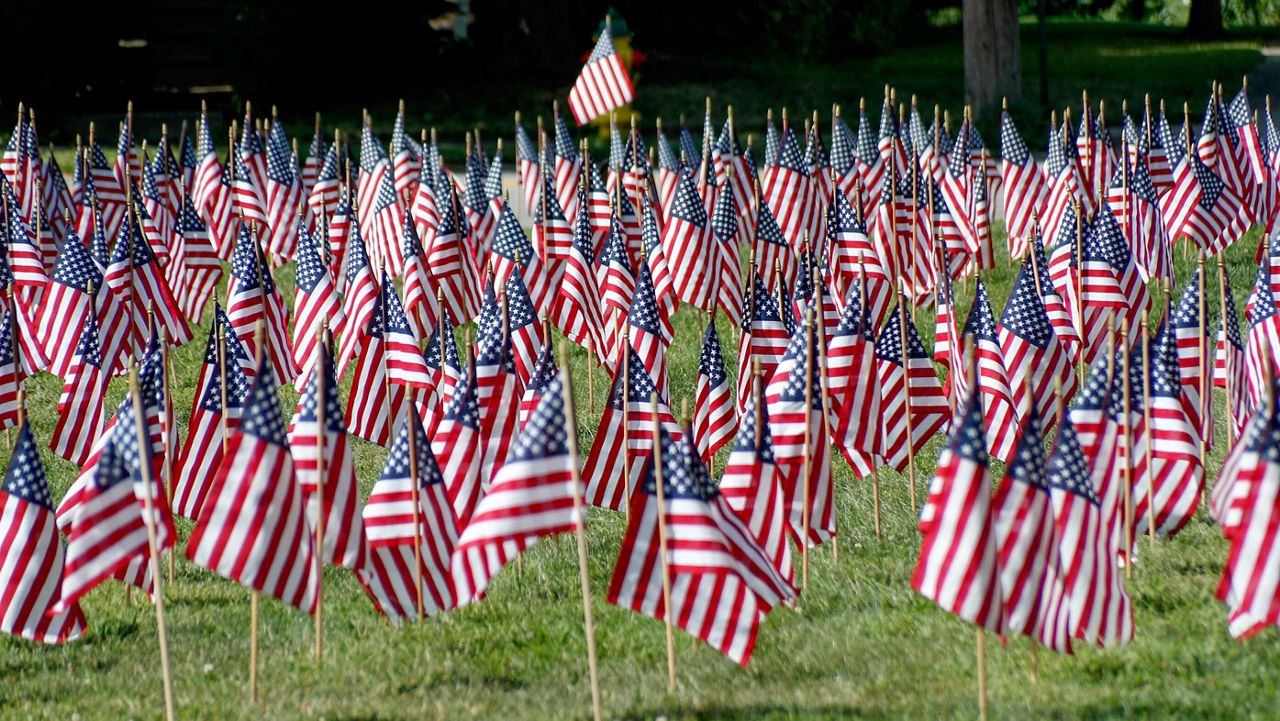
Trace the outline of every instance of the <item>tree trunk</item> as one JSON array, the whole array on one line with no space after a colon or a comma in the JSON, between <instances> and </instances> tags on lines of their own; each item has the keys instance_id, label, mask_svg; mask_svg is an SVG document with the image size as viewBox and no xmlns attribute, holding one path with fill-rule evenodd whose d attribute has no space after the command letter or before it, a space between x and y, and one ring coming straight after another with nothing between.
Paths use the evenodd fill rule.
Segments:
<instances>
[{"instance_id":1,"label":"tree trunk","mask_svg":"<svg viewBox=\"0 0 1280 721\"><path fill-rule=\"evenodd\" d=\"M1197 38L1215 38L1224 35L1222 0L1191 0L1187 28L1188 35Z\"/></svg>"},{"instance_id":2,"label":"tree trunk","mask_svg":"<svg viewBox=\"0 0 1280 721\"><path fill-rule=\"evenodd\" d=\"M998 107L1003 96L1015 101L1020 99L1022 88L1020 41L1016 0L963 0L963 22L966 99L977 115L984 110Z\"/></svg>"}]
</instances>

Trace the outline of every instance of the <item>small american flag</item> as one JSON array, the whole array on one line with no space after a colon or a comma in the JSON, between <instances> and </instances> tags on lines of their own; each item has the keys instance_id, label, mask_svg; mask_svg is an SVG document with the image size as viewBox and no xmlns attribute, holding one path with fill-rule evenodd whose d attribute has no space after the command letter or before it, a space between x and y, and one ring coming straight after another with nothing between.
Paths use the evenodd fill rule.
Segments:
<instances>
[{"instance_id":1,"label":"small american flag","mask_svg":"<svg viewBox=\"0 0 1280 721\"><path fill-rule=\"evenodd\" d=\"M1006 227L1011 257L1020 257L1027 250L1027 239L1033 231L1033 221L1037 214L1043 214L1047 195L1046 179L1016 127L1010 113L1006 110L1002 115L1000 139L1002 160L1001 168Z\"/></svg>"},{"instance_id":2,"label":"small american flag","mask_svg":"<svg viewBox=\"0 0 1280 721\"><path fill-rule=\"evenodd\" d=\"M827 353L827 373L835 424L832 436L856 475L865 478L877 464L881 448L881 394L875 356L874 326L864 307L865 300L861 288L864 279L855 281L849 288L840 322L833 335Z\"/></svg>"},{"instance_id":3,"label":"small american flag","mask_svg":"<svg viewBox=\"0 0 1280 721\"><path fill-rule=\"evenodd\" d=\"M1013 288L1002 312L998 328L999 345L1004 362L1009 387L1017 417L1025 419L1033 407L1037 418L1050 419L1048 425L1052 425L1058 400L1055 396L1055 386L1065 400L1075 393L1077 382L1070 355L1063 347L1046 311L1042 295L1037 291L1035 271L1025 261L1014 282Z\"/></svg>"},{"instance_id":4,"label":"small american flag","mask_svg":"<svg viewBox=\"0 0 1280 721\"><path fill-rule=\"evenodd\" d=\"M912 587L941 608L994 633L1004 633L1004 612L994 524L987 454L984 449L983 408L977 393L973 393L965 403L956 420L947 446L942 453L920 516L919 527L923 539L912 578Z\"/></svg>"},{"instance_id":5,"label":"small american flag","mask_svg":"<svg viewBox=\"0 0 1280 721\"><path fill-rule=\"evenodd\" d=\"M354 349L356 363L346 410L349 431L360 438L387 447L391 444L392 419L401 413L407 394L407 388L401 383L392 381L396 374L391 364L395 346L404 342L392 339L409 326L404 322L399 331L392 330L387 317L387 296L375 286L375 303L367 321L360 327L347 326L357 334ZM417 351L418 374L425 378L425 364ZM391 297L395 295L394 285L390 290Z\"/></svg>"},{"instance_id":6,"label":"small american flag","mask_svg":"<svg viewBox=\"0 0 1280 721\"><path fill-rule=\"evenodd\" d=\"M732 387L725 371L722 350L713 315L703 336L694 400L693 442L703 463L710 463L715 453L734 436L737 423Z\"/></svg>"},{"instance_id":7,"label":"small american flag","mask_svg":"<svg viewBox=\"0 0 1280 721\"><path fill-rule=\"evenodd\" d=\"M706 308L713 290L712 273L715 269L717 260L709 251L713 250L707 211L698 193L692 173L688 166L684 166L680 172L671 206L667 210L666 222L661 237L661 241L676 293L680 299L696 308Z\"/></svg>"},{"instance_id":8,"label":"small american flag","mask_svg":"<svg viewBox=\"0 0 1280 721\"><path fill-rule=\"evenodd\" d=\"M802 231L810 228L811 214L819 211L810 204L809 192L810 180L807 165L792 127L784 125L777 165L772 169L763 188L763 205L767 205L789 247L793 249L800 249ZM765 258L758 256L762 263Z\"/></svg>"},{"instance_id":9,"label":"small american flag","mask_svg":"<svg viewBox=\"0 0 1280 721\"><path fill-rule=\"evenodd\" d=\"M648 464L632 498L630 521L608 592L609 603L661 620L669 614L672 623L744 666L749 662L761 618L773 607L797 597L795 588L776 570L772 560L708 477L691 446L661 430L657 442L662 445L663 481L661 504L652 462ZM661 556L658 532L658 515L663 513L666 537L666 558ZM664 602L664 574L670 582L670 609Z\"/></svg>"},{"instance_id":10,"label":"small american flag","mask_svg":"<svg viewBox=\"0 0 1280 721\"><path fill-rule=\"evenodd\" d=\"M430 335L440 316L439 303L427 270L425 255L416 230L410 218L406 216L401 234L404 261L403 278L404 304L407 318L420 338Z\"/></svg>"},{"instance_id":11,"label":"small american flag","mask_svg":"<svg viewBox=\"0 0 1280 721\"><path fill-rule=\"evenodd\" d=\"M6 570L0 574L0 629L19 637L42 643L53 644L76 640L85 632L85 620L78 603L73 602L56 614L53 607L62 596L65 548L58 534L47 476L29 425L23 424L19 431L6 475L0 488L0 530L6 538L22 540L6 544L0 558L0 567Z\"/></svg>"},{"instance_id":12,"label":"small american flag","mask_svg":"<svg viewBox=\"0 0 1280 721\"><path fill-rule=\"evenodd\" d=\"M342 302L342 311L345 321L341 329L337 370L338 376L342 377L351 361L355 359L361 333L373 318L377 305L380 290L367 256L362 238L353 224L345 255L345 281Z\"/></svg>"},{"instance_id":13,"label":"small american flag","mask_svg":"<svg viewBox=\"0 0 1280 721\"><path fill-rule=\"evenodd\" d=\"M48 370L55 375L65 378L71 370L79 337L75 330L85 327L89 316L94 314L92 297L88 290L91 283L96 290L102 287L103 279L78 235L72 230L64 240L57 264L46 288L43 302L39 308L35 320L38 341L50 363Z\"/></svg>"},{"instance_id":14,"label":"small american flag","mask_svg":"<svg viewBox=\"0 0 1280 721\"><path fill-rule=\"evenodd\" d=\"M1042 428L1037 411L1033 407L1027 412L1016 452L992 501L992 517L1006 631L1023 633L1046 647L1061 653L1071 653L1071 633L1064 580L1069 570L1061 566L1059 555L1059 540L1053 518L1054 509L1047 478L1047 461L1044 454Z\"/></svg>"},{"instance_id":15,"label":"small american flag","mask_svg":"<svg viewBox=\"0 0 1280 721\"><path fill-rule=\"evenodd\" d=\"M226 451L187 544L186 554L195 564L310 613L314 613L318 581L312 538L305 515L305 505L295 474L275 385L264 359L246 401L241 422L232 433Z\"/></svg>"},{"instance_id":16,"label":"small american flag","mask_svg":"<svg viewBox=\"0 0 1280 721\"><path fill-rule=\"evenodd\" d=\"M193 152L199 159L190 187L195 206L206 224L214 244L223 260L230 260L235 237L233 203L233 193L223 179L224 170L217 154L215 142L209 124L207 112L202 110L197 128L197 147Z\"/></svg>"},{"instance_id":17,"label":"small american flag","mask_svg":"<svg viewBox=\"0 0 1280 721\"><path fill-rule=\"evenodd\" d=\"M303 222L297 222L297 246L296 251L294 311L295 318L292 343L294 365L300 370L299 380L295 381L295 388L300 390L311 373L316 354L317 345L321 342L321 320L326 320L329 329L335 337L340 337L344 329L345 315L328 269Z\"/></svg>"},{"instance_id":18,"label":"small american flag","mask_svg":"<svg viewBox=\"0 0 1280 721\"><path fill-rule=\"evenodd\" d=\"M915 454L949 420L951 413L946 393L939 382L928 352L920 340L914 324L900 309L888 312L886 323L876 337L875 347L882 401L881 411L883 422L882 455L888 465L898 470L905 470L908 461L907 442L911 443ZM907 412L909 406L911 416L911 432L908 440Z\"/></svg>"},{"instance_id":19,"label":"small american flag","mask_svg":"<svg viewBox=\"0 0 1280 721\"><path fill-rule=\"evenodd\" d=\"M484 440L481 478L487 484L506 459L511 444L517 433L521 385L516 371L515 350L512 342L510 305L505 299L500 306L492 297L492 283L487 290L486 311L482 311L475 349L475 377L477 402L480 409L480 429Z\"/></svg>"},{"instance_id":20,"label":"small american flag","mask_svg":"<svg viewBox=\"0 0 1280 721\"><path fill-rule=\"evenodd\" d=\"M540 355L548 340L544 335L544 325L539 320L520 275L513 273L506 281L504 292L509 337L518 385L522 388L529 384Z\"/></svg>"},{"instance_id":21,"label":"small american flag","mask_svg":"<svg viewBox=\"0 0 1280 721\"><path fill-rule=\"evenodd\" d=\"M645 197L639 235L640 241L639 249L652 277L656 302L667 320L674 316L679 304L679 299L665 251L660 240L661 230L657 213L651 202ZM627 212L622 212L623 227L627 227ZM630 242L631 250L636 250L634 235Z\"/></svg>"},{"instance_id":22,"label":"small american flag","mask_svg":"<svg viewBox=\"0 0 1280 721\"><path fill-rule=\"evenodd\" d=\"M420 593L424 613L432 615L454 608L454 590L449 568L451 555L458 538L457 521L447 493L445 480L423 428L414 413L409 413L399 428L388 459L363 511L363 520L369 545L368 587L381 590L376 596L380 610L393 621L414 615ZM412 448L417 458L411 453L410 433L415 435ZM420 539L420 547L415 549L415 539Z\"/></svg>"},{"instance_id":23,"label":"small american flag","mask_svg":"<svg viewBox=\"0 0 1280 721\"><path fill-rule=\"evenodd\" d=\"M517 172L523 191L526 215L532 216L534 211L539 191L539 179L542 175L537 146L528 135L520 121L517 112L515 123L516 167Z\"/></svg>"},{"instance_id":24,"label":"small american flag","mask_svg":"<svg viewBox=\"0 0 1280 721\"><path fill-rule=\"evenodd\" d=\"M1149 295L1136 265L1128 242L1124 237L1113 213L1108 206L1102 206L1084 233L1081 266L1084 313L1085 361L1091 363L1103 344L1100 340L1113 313L1128 319L1131 335L1136 334L1141 316L1149 304Z\"/></svg>"},{"instance_id":25,"label":"small american flag","mask_svg":"<svg viewBox=\"0 0 1280 721\"><path fill-rule=\"evenodd\" d=\"M429 388L431 384L428 369L421 353L420 340L406 316L398 292L384 268L382 276L380 301L378 305L380 313L375 313L375 317L379 316L386 356L385 362L389 379L393 382L414 388Z\"/></svg>"},{"instance_id":26,"label":"small american flag","mask_svg":"<svg viewBox=\"0 0 1280 721\"><path fill-rule=\"evenodd\" d=\"M741 326L743 314L743 275L740 236L745 238L747 230L743 221L744 216L739 213L734 191L727 176L721 183L713 205L710 241L713 251L714 264L709 270L712 280L712 293L718 306L723 310L732 324Z\"/></svg>"},{"instance_id":27,"label":"small american flag","mask_svg":"<svg viewBox=\"0 0 1280 721\"><path fill-rule=\"evenodd\" d=\"M469 372L465 374L448 404L432 442L431 449L440 462L453 512L459 528L465 528L479 502L482 491L482 478L481 471L484 442L481 430L480 408L476 393L476 370L472 359Z\"/></svg>"},{"instance_id":28,"label":"small american flag","mask_svg":"<svg viewBox=\"0 0 1280 721\"><path fill-rule=\"evenodd\" d=\"M665 397L667 390L667 355L673 335L669 320L663 313L656 301L653 281L647 265L641 265L635 292L626 321L631 347L640 363L657 385L658 392Z\"/></svg>"},{"instance_id":29,"label":"small american flag","mask_svg":"<svg viewBox=\"0 0 1280 721\"><path fill-rule=\"evenodd\" d=\"M569 94L568 101L570 109L579 125L583 125L631 102L634 98L634 89L621 57L614 45L611 31L607 23L600 33L595 46Z\"/></svg>"},{"instance_id":30,"label":"small american flag","mask_svg":"<svg viewBox=\"0 0 1280 721\"><path fill-rule=\"evenodd\" d=\"M173 289L181 310L189 322L198 323L209 299L213 296L223 277L223 269L206 225L192 204L190 197L184 195L180 202L181 209L175 220L175 236L180 236L183 249L183 261L180 267L174 267L172 273L180 275L181 281Z\"/></svg>"},{"instance_id":31,"label":"small american flag","mask_svg":"<svg viewBox=\"0 0 1280 721\"><path fill-rule=\"evenodd\" d=\"M519 430L522 434L530 419L537 409L543 397L549 390L551 381L559 377L559 371L552 356L551 345L543 346L534 366L529 380L525 385L519 406Z\"/></svg>"},{"instance_id":32,"label":"small american flag","mask_svg":"<svg viewBox=\"0 0 1280 721\"><path fill-rule=\"evenodd\" d=\"M1201 300L1201 283L1208 283L1207 278L1202 280L1203 271L1198 268L1187 281L1177 305L1173 309L1166 324L1172 334L1170 338L1176 348L1177 375L1182 393L1182 406L1192 426L1206 444L1212 445L1212 404L1203 401L1202 389L1210 394L1208 385L1211 381L1212 349L1209 335L1214 325L1221 322L1220 318L1213 319L1205 318L1202 331L1201 302L1205 304L1204 313L1209 316L1208 298Z\"/></svg>"},{"instance_id":33,"label":"small american flag","mask_svg":"<svg viewBox=\"0 0 1280 721\"><path fill-rule=\"evenodd\" d=\"M751 370L754 362L759 362L765 378L769 378L789 345L790 333L781 316L777 298L769 292L758 271L752 271L747 293L738 356L738 368L737 405L740 418L745 411L745 406L750 390Z\"/></svg>"},{"instance_id":34,"label":"small american flag","mask_svg":"<svg viewBox=\"0 0 1280 721\"><path fill-rule=\"evenodd\" d=\"M599 359L607 358L606 334L597 279L592 229L586 185L579 187L578 194L580 211L574 224L574 235L565 260L562 280L557 289L551 316L552 323L571 341L591 351Z\"/></svg>"},{"instance_id":35,"label":"small american flag","mask_svg":"<svg viewBox=\"0 0 1280 721\"><path fill-rule=\"evenodd\" d=\"M461 535L453 552L451 570L460 606L479 600L495 574L508 562L543 537L573 530L586 521L575 510L574 466L578 460L570 456L566 443L565 390L559 377L553 376L506 462L495 476Z\"/></svg>"},{"instance_id":36,"label":"small american flag","mask_svg":"<svg viewBox=\"0 0 1280 721\"><path fill-rule=\"evenodd\" d=\"M1225 295L1223 299L1224 307L1223 318L1218 325L1213 374L1213 386L1228 389L1227 406L1229 422L1233 424L1238 438L1243 434L1244 426L1253 409L1249 399L1249 388L1247 380L1245 346L1239 330L1239 323L1233 293L1229 282L1224 282Z\"/></svg>"},{"instance_id":37,"label":"small american flag","mask_svg":"<svg viewBox=\"0 0 1280 721\"><path fill-rule=\"evenodd\" d=\"M494 274L504 284L510 275L517 272L521 275L531 300L539 315L546 315L549 311L554 288L545 265L537 254L510 206L504 202L502 212L497 222L497 227L490 257Z\"/></svg>"},{"instance_id":38,"label":"small american flag","mask_svg":"<svg viewBox=\"0 0 1280 721\"><path fill-rule=\"evenodd\" d=\"M390 144L392 170L395 192L402 198L407 195L411 197L415 193L422 164L419 151L415 148L412 140L405 131L405 114L403 101L401 103L393 127Z\"/></svg>"},{"instance_id":39,"label":"small american flag","mask_svg":"<svg viewBox=\"0 0 1280 721\"><path fill-rule=\"evenodd\" d=\"M237 427L250 387L250 381L243 371L239 358L248 358L242 346L227 322L220 306L215 305L215 318L209 332L202 366L191 411L187 439L175 464L173 498L173 512L190 519L197 519L222 458L227 439L224 435L224 416L226 431ZM219 351L219 336L228 345L223 352ZM222 363L224 354L227 362L224 373Z\"/></svg>"},{"instance_id":40,"label":"small american flag","mask_svg":"<svg viewBox=\"0 0 1280 721\"><path fill-rule=\"evenodd\" d=\"M1237 191L1194 154L1187 153L1173 170L1174 180L1172 190L1161 198L1160 207L1169 237L1176 239L1184 237L1190 238L1202 252L1209 256L1216 255L1239 239L1250 227L1251 219L1245 215L1246 206Z\"/></svg>"},{"instance_id":41,"label":"small american flag","mask_svg":"<svg viewBox=\"0 0 1280 721\"><path fill-rule=\"evenodd\" d=\"M243 140L240 149L231 155L232 193L234 208L244 220L261 224L264 229L269 228L265 195L257 180L250 170L244 154L245 148ZM256 136L247 127L245 137Z\"/></svg>"},{"instance_id":42,"label":"small american flag","mask_svg":"<svg viewBox=\"0 0 1280 721\"><path fill-rule=\"evenodd\" d=\"M1264 269L1260 267L1253 293L1255 301L1249 320L1250 325L1246 345L1245 367L1247 375L1251 407L1256 408L1263 402L1265 385L1276 373L1277 362L1280 362L1280 315L1277 311L1275 295L1270 288Z\"/></svg>"},{"instance_id":43,"label":"small american flag","mask_svg":"<svg viewBox=\"0 0 1280 721\"><path fill-rule=\"evenodd\" d=\"M265 328L265 355L278 383L282 384L293 380L296 375L287 328L288 320L280 294L260 248L245 224L241 224L231 264L231 274L227 294L227 314L237 334L252 354L257 354L255 334L260 322Z\"/></svg>"},{"instance_id":44,"label":"small american flag","mask_svg":"<svg viewBox=\"0 0 1280 721\"><path fill-rule=\"evenodd\" d=\"M86 465L93 444L103 432L106 394L109 372L103 366L95 314L86 314L84 325L80 328L80 338L58 405L58 421L49 444L57 455L79 466Z\"/></svg>"}]
</instances>

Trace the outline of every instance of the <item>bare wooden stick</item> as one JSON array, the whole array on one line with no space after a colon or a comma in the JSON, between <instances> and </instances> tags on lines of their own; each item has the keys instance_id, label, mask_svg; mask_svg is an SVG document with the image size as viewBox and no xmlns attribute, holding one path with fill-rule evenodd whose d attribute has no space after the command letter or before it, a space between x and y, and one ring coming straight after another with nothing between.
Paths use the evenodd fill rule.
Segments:
<instances>
[{"instance_id":1,"label":"bare wooden stick","mask_svg":"<svg viewBox=\"0 0 1280 721\"><path fill-rule=\"evenodd\" d=\"M658 409L658 398L656 393L650 393L650 406L652 411L654 442L653 458L658 506L657 520L661 566L663 603L667 653L668 687L669 692L674 692L676 687L676 662L674 636L671 608L671 583L669 557L667 550L666 509L662 447L660 440L662 432Z\"/></svg>"}]
</instances>

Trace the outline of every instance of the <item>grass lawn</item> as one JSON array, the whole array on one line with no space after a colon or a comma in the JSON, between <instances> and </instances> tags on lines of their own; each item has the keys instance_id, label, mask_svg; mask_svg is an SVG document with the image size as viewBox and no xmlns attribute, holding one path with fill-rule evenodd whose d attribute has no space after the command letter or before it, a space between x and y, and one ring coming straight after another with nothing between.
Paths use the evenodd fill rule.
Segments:
<instances>
[{"instance_id":1,"label":"grass lawn","mask_svg":"<svg viewBox=\"0 0 1280 721\"><path fill-rule=\"evenodd\" d=\"M349 571L329 568L325 579L326 659L312 659L313 620L273 600L264 600L261 627L261 703L252 707L247 701L248 590L179 560L177 580L166 589L178 709L181 718L326 719L590 718L574 542L568 537L539 544L497 578L485 602L396 630L379 618ZM882 473L884 537L876 539L871 520L871 488L834 460L841 539L838 560L830 546L813 551L812 581L795 610L777 609L762 626L751 668L743 670L714 651L677 635L679 689L666 692L663 624L605 604L604 595L625 526L620 513L592 511L589 545L606 716L625 719L954 718L976 718L973 629L914 594L908 583L919 543L904 476ZM1211 597L1226 551L1217 529L1199 514L1180 535L1149 550L1144 540L1130 588L1138 637L1124 649L1101 651L1081 647L1073 658L1041 651L1039 684L1030 682L1031 644L1022 638L988 642L992 718L1274 718L1280 708L1280 668L1275 664L1274 631L1243 644L1227 637L1224 607ZM153 612L148 604L111 581L82 602L91 630L84 640L61 647L41 647L5 637L0 643L0 718L95 719L160 718L162 698ZM680 312L670 366L674 399L693 396L700 320L685 309ZM42 444L53 429L60 382L45 373L29 382L30 419ZM596 372L594 409L587 403L585 358L579 351L574 360L580 441L585 454L598 421L605 380ZM204 332L176 354L175 404L184 434ZM1253 275L1253 235L1228 251L1231 277L1240 303ZM380 446L353 441L362 490L367 495L387 454ZM75 476L76 467L45 453L55 495L60 497ZM1006 260L987 277L997 308L1006 297L1014 270ZM919 483L923 495L943 440L939 436L919 455ZM1211 479L1224 455L1223 424L1218 423L1218 443L1208 461ZM720 319L732 374L734 330ZM287 299L292 297L291 265L277 274ZM931 338L933 315L925 309L918 318L923 336ZM958 286L959 308L968 308L972 284ZM289 388L281 392L282 409L291 410L297 396ZM1209 309L1217 308L1216 283L1209 283ZM119 381L112 387L112 405L124 394ZM1180 252L1179 280L1191 272Z\"/></svg>"}]
</instances>

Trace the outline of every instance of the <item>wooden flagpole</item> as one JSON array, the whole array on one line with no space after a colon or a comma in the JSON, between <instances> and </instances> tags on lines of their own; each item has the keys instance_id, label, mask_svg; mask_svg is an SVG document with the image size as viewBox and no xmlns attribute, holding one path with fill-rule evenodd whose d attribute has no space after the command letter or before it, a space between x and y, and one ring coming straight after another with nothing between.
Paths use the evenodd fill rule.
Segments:
<instances>
[{"instance_id":1,"label":"wooden flagpole","mask_svg":"<svg viewBox=\"0 0 1280 721\"><path fill-rule=\"evenodd\" d=\"M165 449L162 468L162 477L168 508L173 509L173 475L174 435L175 419L171 395L172 358L170 354L164 325L157 325L161 358L162 389L164 408L164 445ZM167 554L168 581L171 585L174 582L176 547Z\"/></svg>"},{"instance_id":2,"label":"wooden flagpole","mask_svg":"<svg viewBox=\"0 0 1280 721\"><path fill-rule=\"evenodd\" d=\"M809 360L818 362L819 387L823 435L815 442L830 444L830 434L829 424L831 416L828 382L828 362L826 350L825 319L825 308L822 301L823 295L823 280L819 271L816 252L811 245L811 282L813 293L813 300L809 310L816 319L815 332L818 358ZM838 514L833 495L833 506L831 510L833 527L836 531L832 537L833 560L838 564L839 555ZM826 459L828 476L830 472L830 454L823 454ZM806 229L805 233L806 239L809 233Z\"/></svg>"},{"instance_id":3,"label":"wooden flagpole","mask_svg":"<svg viewBox=\"0 0 1280 721\"><path fill-rule=\"evenodd\" d=\"M1153 372L1151 367L1149 330L1150 326L1150 312L1148 308L1140 320L1140 334L1142 346L1143 372L1143 385L1142 389L1144 426L1147 438L1144 444L1145 464L1146 462L1145 476L1147 491L1148 533L1150 544L1154 547L1156 540L1156 510L1151 438L1153 434L1153 428L1151 406L1151 381Z\"/></svg>"},{"instance_id":4,"label":"wooden flagpole","mask_svg":"<svg viewBox=\"0 0 1280 721\"><path fill-rule=\"evenodd\" d=\"M658 506L657 519L659 547L661 558L662 591L667 654L668 692L674 693L676 686L676 659L671 604L671 590L670 561L667 549L666 509L664 471L662 447L660 440L662 430L658 409L658 397L656 393L650 393L650 405L653 425L654 443L653 458Z\"/></svg>"},{"instance_id":5,"label":"wooden flagpole","mask_svg":"<svg viewBox=\"0 0 1280 721\"><path fill-rule=\"evenodd\" d=\"M915 455L914 446L911 394L910 358L907 346L907 335L905 330L906 318L904 305L905 301L905 295L900 279L898 304L899 320L899 339L901 350L901 360L904 379L904 393L905 419L907 434L906 444L908 459L909 498L914 513L917 508L916 477L914 459Z\"/></svg>"},{"instance_id":6,"label":"wooden flagpole","mask_svg":"<svg viewBox=\"0 0 1280 721\"><path fill-rule=\"evenodd\" d=\"M566 340L561 339L559 347L560 371L564 395L564 417L567 448L571 463L571 480L575 517L575 533L577 544L579 572L584 618L584 633L586 640L589 678L592 697L592 708L594 721L602 721L601 700L591 592L589 575L586 530L586 509L583 499L583 491L578 462L579 455L575 409L572 386L572 375L569 369L569 354Z\"/></svg>"},{"instance_id":7,"label":"wooden flagpole","mask_svg":"<svg viewBox=\"0 0 1280 721\"><path fill-rule=\"evenodd\" d=\"M867 330L863 325L863 321L869 318L866 312L866 285L865 258L863 252L858 253L859 305L860 311L859 326L864 337L864 342L871 342L866 338ZM874 526L877 539L881 539L882 534L880 498L880 487L878 466L872 458L871 473L873 497L873 504ZM877 423L881 423L881 419L873 419Z\"/></svg>"},{"instance_id":8,"label":"wooden flagpole","mask_svg":"<svg viewBox=\"0 0 1280 721\"><path fill-rule=\"evenodd\" d=\"M1210 417L1212 406L1212 384L1208 378L1209 374L1208 362L1209 346L1207 331L1207 322L1205 266L1205 254L1200 252L1197 262L1198 305L1197 310L1199 350L1199 381L1198 385L1200 412L1199 434L1202 463L1207 456L1209 443L1212 438L1213 428ZM1204 491L1207 493L1207 484Z\"/></svg>"},{"instance_id":9,"label":"wooden flagpole","mask_svg":"<svg viewBox=\"0 0 1280 721\"><path fill-rule=\"evenodd\" d=\"M628 524L631 519L631 505L632 491L630 473L630 466L631 456L629 444L630 368L629 328L623 319L620 327L621 337L620 353L622 354L621 364L622 400L622 447L623 459L622 468L625 497L623 501L625 518Z\"/></svg>"},{"instance_id":10,"label":"wooden flagpole","mask_svg":"<svg viewBox=\"0 0 1280 721\"><path fill-rule=\"evenodd\" d=\"M1132 397L1131 378L1131 349L1129 341L1130 330L1128 316L1121 316L1121 334L1120 338L1123 343L1122 362L1122 410L1124 417L1122 428L1125 452L1124 463L1124 473L1125 481L1123 489L1124 519L1124 538L1125 572L1126 578L1132 578L1132 555L1131 551L1133 540L1132 534L1133 518L1132 490L1133 480L1133 443L1131 423Z\"/></svg>"},{"instance_id":11,"label":"wooden flagpole","mask_svg":"<svg viewBox=\"0 0 1280 721\"><path fill-rule=\"evenodd\" d=\"M150 465L145 460L151 455L144 450L139 461L139 469L144 489L144 519L148 537L149 561L150 571L154 585L154 597L162 675L166 721L173 721L175 717L173 688L169 656L165 611L158 550L157 530L155 524L154 504L152 499L153 487ZM140 395L137 367L135 363L130 367L129 388L135 419L136 442L144 449L151 443L143 424L145 418Z\"/></svg>"},{"instance_id":12,"label":"wooden flagpole","mask_svg":"<svg viewBox=\"0 0 1280 721\"><path fill-rule=\"evenodd\" d=\"M415 566L414 579L417 615L420 621L425 618L422 548L423 538L423 530L417 446L417 433L411 424L412 414L416 413L415 404L411 403L406 408L406 426L408 442L410 482L411 482L414 509L413 513ZM443 348L442 350L442 367L443 365Z\"/></svg>"},{"instance_id":13,"label":"wooden flagpole","mask_svg":"<svg viewBox=\"0 0 1280 721\"><path fill-rule=\"evenodd\" d=\"M1077 362L1078 386L1083 387L1085 375L1085 360L1087 341L1084 319L1083 278L1083 226L1082 207L1077 199L1073 198L1072 202L1073 214L1075 219L1076 243L1076 273L1075 284L1076 296L1075 300L1076 312L1075 322L1080 339L1081 347Z\"/></svg>"}]
</instances>

